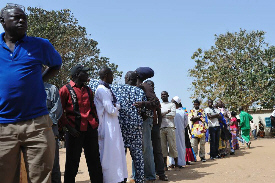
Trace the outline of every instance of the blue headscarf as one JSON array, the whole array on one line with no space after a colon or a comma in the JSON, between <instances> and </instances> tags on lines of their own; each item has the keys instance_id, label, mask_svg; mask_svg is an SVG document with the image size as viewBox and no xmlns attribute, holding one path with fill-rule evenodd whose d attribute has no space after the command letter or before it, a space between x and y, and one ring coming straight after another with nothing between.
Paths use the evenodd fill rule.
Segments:
<instances>
[{"instance_id":1,"label":"blue headscarf","mask_svg":"<svg viewBox=\"0 0 275 183\"><path fill-rule=\"evenodd\" d=\"M137 75L140 79L144 81L145 80L154 76L154 72L153 69L152 69L149 67L140 67L135 70L135 71Z\"/></svg>"}]
</instances>

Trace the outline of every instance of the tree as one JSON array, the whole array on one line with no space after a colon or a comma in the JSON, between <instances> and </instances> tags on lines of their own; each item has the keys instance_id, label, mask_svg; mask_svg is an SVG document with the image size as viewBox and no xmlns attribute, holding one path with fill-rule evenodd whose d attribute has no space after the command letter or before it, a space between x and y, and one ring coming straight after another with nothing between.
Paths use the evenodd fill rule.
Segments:
<instances>
[{"instance_id":1,"label":"tree","mask_svg":"<svg viewBox=\"0 0 275 183\"><path fill-rule=\"evenodd\" d=\"M79 63L91 69L90 74L92 78L98 78L98 72L102 67L107 66L113 70L114 74L114 78L121 77L122 74L123 73L117 70L118 65L109 62L109 58L99 56L100 51L97 47L97 42L90 38L89 37L91 36L86 33L86 28L78 25L78 21L73 15L69 9L65 9L58 11L48 11L40 8L32 7L28 7L28 30L27 34L30 36L40 37L48 39L52 43L55 48L61 55L63 64L58 76L52 79L51 83L56 85L58 87L65 85L69 80L69 76L70 70L73 66Z\"/></svg>"},{"instance_id":2,"label":"tree","mask_svg":"<svg viewBox=\"0 0 275 183\"><path fill-rule=\"evenodd\" d=\"M264 40L265 31L254 31L248 32L245 30L240 29L240 32L222 34L220 35L215 35L215 45L210 47L211 49L204 51L199 48L192 56L196 63L195 67L189 70L189 75L194 78L191 89L194 91L192 98L219 98L235 110L239 106L243 106L246 108L256 102L260 105L267 107L270 107L274 105L274 100L273 93L275 88L274 85L275 72L274 74L275 64L274 66L275 51L274 47L270 47Z\"/></svg>"}]
</instances>

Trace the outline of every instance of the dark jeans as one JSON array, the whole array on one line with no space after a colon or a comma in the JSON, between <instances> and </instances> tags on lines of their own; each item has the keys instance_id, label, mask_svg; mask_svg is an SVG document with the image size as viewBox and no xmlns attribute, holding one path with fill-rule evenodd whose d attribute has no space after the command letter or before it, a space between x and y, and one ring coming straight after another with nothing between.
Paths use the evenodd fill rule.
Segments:
<instances>
[{"instance_id":1,"label":"dark jeans","mask_svg":"<svg viewBox=\"0 0 275 183\"><path fill-rule=\"evenodd\" d=\"M257 132L257 129L253 129L255 130L252 130L252 132L254 139L257 139L257 134L256 136Z\"/></svg>"},{"instance_id":2,"label":"dark jeans","mask_svg":"<svg viewBox=\"0 0 275 183\"><path fill-rule=\"evenodd\" d=\"M219 141L220 131L220 127L218 126L214 127L209 127L210 141L210 157L216 158L214 157L218 156Z\"/></svg>"},{"instance_id":3,"label":"dark jeans","mask_svg":"<svg viewBox=\"0 0 275 183\"><path fill-rule=\"evenodd\" d=\"M153 125L151 133L151 137L153 148L154 159L155 165L156 174L159 176L165 175L164 174L164 161L162 151L160 135L160 129L159 125Z\"/></svg>"},{"instance_id":4,"label":"dark jeans","mask_svg":"<svg viewBox=\"0 0 275 183\"><path fill-rule=\"evenodd\" d=\"M59 157L59 149L58 138L54 139L56 140L56 144L55 153L54 163L52 171L52 173L51 177L52 183L61 183L61 174L60 170Z\"/></svg>"},{"instance_id":5,"label":"dark jeans","mask_svg":"<svg viewBox=\"0 0 275 183\"><path fill-rule=\"evenodd\" d=\"M65 168L64 183L75 183L75 178L77 174L79 166L80 159L82 151L82 147L84 150L85 156L88 169L91 182L96 183L102 183L103 181L102 167L101 166L99 154L98 137L97 129L92 129L88 124L88 130L85 132L80 132L80 136L76 138L67 132L66 133L66 163Z\"/></svg>"}]
</instances>

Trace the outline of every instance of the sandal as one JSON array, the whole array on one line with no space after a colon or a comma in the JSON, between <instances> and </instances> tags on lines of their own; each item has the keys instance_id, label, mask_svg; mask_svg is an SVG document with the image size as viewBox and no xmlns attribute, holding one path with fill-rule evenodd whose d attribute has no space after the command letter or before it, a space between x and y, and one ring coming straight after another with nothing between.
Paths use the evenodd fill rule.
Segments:
<instances>
[{"instance_id":1,"label":"sandal","mask_svg":"<svg viewBox=\"0 0 275 183\"><path fill-rule=\"evenodd\" d=\"M175 165L172 164L168 167L171 168L175 168Z\"/></svg>"}]
</instances>

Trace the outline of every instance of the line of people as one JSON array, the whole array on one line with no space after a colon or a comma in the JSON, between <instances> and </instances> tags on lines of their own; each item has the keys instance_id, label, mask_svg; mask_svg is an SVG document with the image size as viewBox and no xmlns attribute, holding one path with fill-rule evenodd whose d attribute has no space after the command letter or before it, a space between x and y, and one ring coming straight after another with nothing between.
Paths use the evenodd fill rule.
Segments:
<instances>
[{"instance_id":1,"label":"line of people","mask_svg":"<svg viewBox=\"0 0 275 183\"><path fill-rule=\"evenodd\" d=\"M210 146L210 159L222 158L228 154L227 147L232 155L238 147L237 137L246 142L248 147L250 147L250 141L249 137L251 116L240 108L242 138L238 137L238 126L235 112L229 113L225 108L221 100L216 103L217 107L213 105L213 100L208 100L208 107L204 110L200 108L200 101L194 100L194 107L189 114L182 108L181 99L177 96L173 97L171 102L167 101L169 96L167 90L161 93L162 104L157 98L154 91L154 82L150 80L145 80L154 76L154 72L151 68L145 67L141 67L133 71L129 71L125 76L125 84L112 84L113 80L113 74L110 68L104 68L99 72L100 80L90 79L88 87L84 85L88 80L88 69L80 65L76 65L71 72L72 81L68 84L78 92L73 94L68 86L63 86L60 90L61 101L65 112L62 116L69 122L60 120L60 124L66 126L68 130L66 137L66 151L65 182L73 182L76 175L82 148L83 146L90 176L91 181L96 182L94 169L100 170L102 168L102 177L103 182L125 182L128 176L127 172L126 159L124 152L128 147L133 160L132 169L132 179L136 182L154 182L157 174L160 180L168 181L168 177L165 174L169 167L179 169L190 164L191 161L196 161L196 156L199 155L201 161L205 163L205 144L208 131ZM98 139L94 135L94 141L91 145L84 139L79 138L75 133L86 134L90 125L92 128L94 124L94 130L98 126L97 132L91 132L98 135ZM87 156L98 157L98 153L88 153L85 148L93 147L93 149L99 149L100 165L97 160L97 167L94 163L89 164ZM75 94L78 101L78 107L76 107L72 99ZM96 93L93 102L92 92ZM75 151L76 146L79 150L76 155ZM200 143L200 151L198 155L198 146ZM76 140L73 145L71 143L72 139ZM81 125L86 126L83 131ZM99 171L96 177L100 178ZM82 114L85 110L86 117ZM95 112L89 112L91 108ZM82 98L86 95L86 99ZM94 101L95 107L92 104ZM189 134L191 138L190 142Z\"/></svg>"},{"instance_id":2,"label":"line of people","mask_svg":"<svg viewBox=\"0 0 275 183\"><path fill-rule=\"evenodd\" d=\"M65 133L66 149L66 159L64 179L65 183L74 183L78 170L80 158L83 148L91 182L96 183L112 183L125 182L128 176L125 153L128 148L133 161L132 170L132 177L137 183L146 182L154 182L158 176L160 180L169 181L165 172L169 167L179 169L195 160L198 153L198 144L200 144L199 158L205 163L205 139L210 133L210 159L218 158L226 153L225 146L230 147L232 151L237 148L237 125L233 112L230 122L230 132L228 133L227 123L230 118L222 103L218 103L218 108L214 107L212 99L208 101L208 108L201 110L199 100L194 100L194 109L190 111L189 116L182 106L180 98L176 96L169 103L167 90L161 93L162 104L154 93L154 82L146 79L154 77L154 71L148 67L141 67L126 73L125 78L125 84L113 84L113 72L107 66L100 70L99 75L100 80L91 79L87 87L86 83L89 79L88 68L78 65L74 66L70 72L71 81L59 90L54 86L45 82L56 75L62 64L61 56L46 39L26 36L27 26L27 17L22 6L15 4L9 4L0 11L0 20L5 32L0 35L0 55L1 59L0 76L1 87L0 92L0 173L1 181L6 183L19 182L20 162L21 158L20 151L23 155L29 182L61 182L61 176L59 164L58 138L62 137L64 131L58 129L66 129ZM251 116L240 108L240 123L243 139L250 148L250 141L249 137ZM48 66L41 74L43 65ZM190 142L189 134L192 138Z\"/></svg>"},{"instance_id":3,"label":"line of people","mask_svg":"<svg viewBox=\"0 0 275 183\"><path fill-rule=\"evenodd\" d=\"M211 160L223 158L229 154L234 156L235 150L239 150L239 141L246 144L249 149L251 144L250 137L251 125L253 119L251 115L244 111L242 107L239 107L239 113L240 121L236 117L237 113L234 111L231 112L226 109L224 104L220 99L214 104L212 99L208 99L208 107L204 109L200 108L200 101L196 99L193 103L194 107L189 113L182 108L180 99L177 96L172 99L171 103L176 104L176 114L174 120L174 126L170 126L175 130L175 135L169 135L175 137L176 135L176 143L178 154L178 156L175 160L173 144L168 142L171 153L169 162L171 168L184 166L192 161L197 161L196 157L199 156L201 162L206 162L205 154L205 145L207 141L210 143L210 150L209 154ZM166 103L168 93L163 91L162 96L164 96ZM167 126L163 126L164 130L166 131ZM165 145L167 144L166 140L163 140ZM198 153L198 145L199 146L199 152ZM162 139L166 139L164 136Z\"/></svg>"},{"instance_id":4,"label":"line of people","mask_svg":"<svg viewBox=\"0 0 275 183\"><path fill-rule=\"evenodd\" d=\"M59 90L60 98L63 110L63 114L59 120L59 128L66 127L67 130L65 135L66 143L66 161L64 178L64 182L75 182L75 177L77 173L81 154L83 147L90 177L92 182L125 182L128 176L127 172L125 152L125 148L129 148L133 161L133 177L137 183L145 180L149 182L156 180L156 173L161 180L169 180L164 173L164 165L162 152L160 146L159 129L156 128L157 122L161 121L160 108L160 103L154 92L154 83L151 81L142 82L146 79L153 76L154 72L151 68L145 67L141 67L133 71L129 71L125 77L125 85L111 85L113 81L113 74L110 68L105 67L99 73L100 80L90 80L89 87L84 84L88 81L88 69L81 65L77 65L72 68L70 73L71 81ZM151 134L153 122L155 131ZM51 109L53 101L52 100L51 104L47 109ZM158 148L153 149L153 145Z\"/></svg>"}]
</instances>

